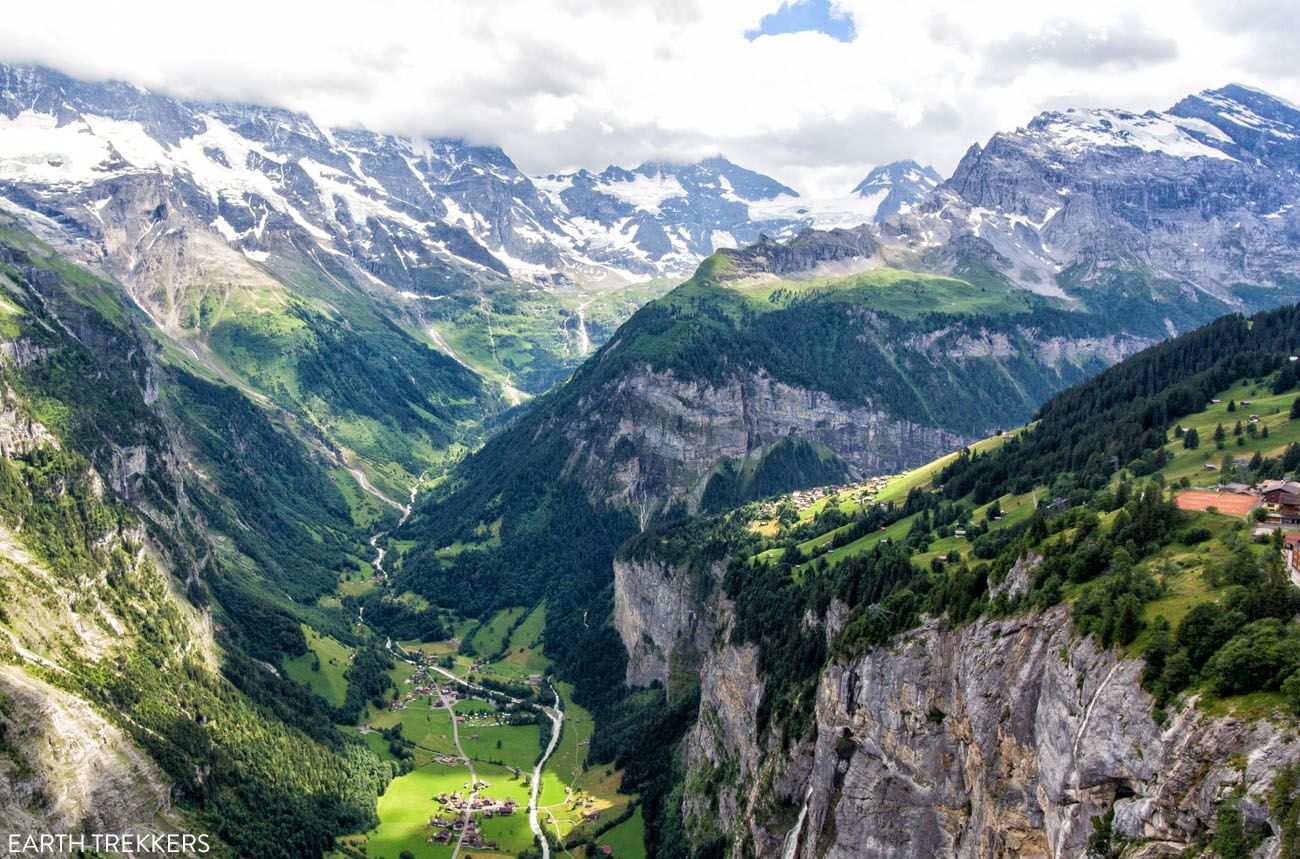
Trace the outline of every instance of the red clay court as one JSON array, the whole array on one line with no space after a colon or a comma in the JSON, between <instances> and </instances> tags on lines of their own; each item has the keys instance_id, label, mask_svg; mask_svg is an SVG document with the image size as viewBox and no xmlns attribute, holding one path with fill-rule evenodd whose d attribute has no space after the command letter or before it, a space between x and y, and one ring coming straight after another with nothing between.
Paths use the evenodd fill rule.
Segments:
<instances>
[{"instance_id":1,"label":"red clay court","mask_svg":"<svg viewBox=\"0 0 1300 859\"><path fill-rule=\"evenodd\" d=\"M1204 511L1209 507L1215 507L1219 512L1234 515L1245 515L1261 500L1255 495L1239 493L1191 490L1179 493L1176 498L1176 503L1179 509L1193 511Z\"/></svg>"}]
</instances>

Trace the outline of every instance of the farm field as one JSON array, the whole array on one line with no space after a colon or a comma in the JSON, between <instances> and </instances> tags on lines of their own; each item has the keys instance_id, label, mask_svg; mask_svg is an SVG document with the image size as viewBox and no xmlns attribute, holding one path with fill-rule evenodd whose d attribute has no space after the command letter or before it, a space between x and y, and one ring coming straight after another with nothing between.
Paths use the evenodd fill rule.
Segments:
<instances>
[{"instance_id":1,"label":"farm field","mask_svg":"<svg viewBox=\"0 0 1300 859\"><path fill-rule=\"evenodd\" d=\"M613 856L618 857L638 855L634 852L641 848L644 838L644 822L641 810L638 806L629 819L607 831L597 838L597 843L601 845L609 845L613 850Z\"/></svg>"},{"instance_id":2,"label":"farm field","mask_svg":"<svg viewBox=\"0 0 1300 859\"><path fill-rule=\"evenodd\" d=\"M533 766L544 746L539 723L508 724L509 712L466 686L448 711L436 687L432 695L413 693L425 683L450 689L455 683L433 669L451 661L451 672L471 683L483 678L525 687L529 676L545 675L551 663L541 654L541 638L545 623L545 607L504 609L482 624L458 623L455 638L472 633L476 642L493 646L501 658L485 665L445 642L404 642L396 652L401 658L390 674L397 686L401 705L366 712L363 741L383 759L396 761L406 756L412 769L394 779L378 804L379 823L375 828L340 839L334 858L398 859L404 851L420 859L441 859L452 856L454 845L429 841L441 829L429 823L440 812L434 796L468 791L470 772L457 749L452 722L454 713L461 748L471 762L480 782L487 782L480 795L519 803L517 814L478 818L477 825L482 843L496 842L496 848L463 846L460 856L511 856L534 845L527 814ZM559 742L542 769L538 819L560 841L592 834L603 823L621 816L634 798L618 793L621 771L587 767L588 744L596 728L589 712L572 701L573 687L556 682L565 718ZM620 856L645 856L632 820L617 827L624 842Z\"/></svg>"}]
</instances>

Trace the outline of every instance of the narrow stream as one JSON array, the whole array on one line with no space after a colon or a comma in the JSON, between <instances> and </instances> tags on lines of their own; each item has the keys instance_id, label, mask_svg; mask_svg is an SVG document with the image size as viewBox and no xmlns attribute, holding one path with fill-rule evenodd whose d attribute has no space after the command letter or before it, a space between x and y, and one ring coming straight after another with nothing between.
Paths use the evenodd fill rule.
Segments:
<instances>
[{"instance_id":1,"label":"narrow stream","mask_svg":"<svg viewBox=\"0 0 1300 859\"><path fill-rule=\"evenodd\" d=\"M563 717L558 693L552 684L551 689L555 697L554 707L542 708L551 720L552 728L549 741L545 751L535 766L533 773L533 780L529 806L529 824L540 845L543 859L551 859L549 844L539 820L539 812L538 805L543 767L554 751L560 736Z\"/></svg>"}]
</instances>

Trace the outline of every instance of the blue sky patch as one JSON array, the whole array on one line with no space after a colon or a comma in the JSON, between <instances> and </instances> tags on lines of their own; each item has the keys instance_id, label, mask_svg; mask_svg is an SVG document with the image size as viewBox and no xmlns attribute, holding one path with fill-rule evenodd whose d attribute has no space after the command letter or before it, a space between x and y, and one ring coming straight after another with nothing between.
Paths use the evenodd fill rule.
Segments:
<instances>
[{"instance_id":1,"label":"blue sky patch","mask_svg":"<svg viewBox=\"0 0 1300 859\"><path fill-rule=\"evenodd\" d=\"M820 32L842 42L851 42L856 34L853 21L849 14L832 10L830 0L787 0L778 11L764 17L757 28L746 32L746 37L750 42L763 35L775 35L805 32Z\"/></svg>"}]
</instances>

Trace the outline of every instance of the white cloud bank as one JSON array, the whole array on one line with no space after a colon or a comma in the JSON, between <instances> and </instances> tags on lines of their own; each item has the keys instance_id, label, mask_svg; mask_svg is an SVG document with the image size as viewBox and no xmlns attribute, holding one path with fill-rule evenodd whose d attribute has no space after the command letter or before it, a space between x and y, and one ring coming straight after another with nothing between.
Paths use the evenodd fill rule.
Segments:
<instances>
[{"instance_id":1,"label":"white cloud bank","mask_svg":"<svg viewBox=\"0 0 1300 859\"><path fill-rule=\"evenodd\" d=\"M811 193L844 192L874 164L909 156L949 171L967 147L999 129L1020 126L1040 110L1071 105L1162 109L1189 92L1237 80L1300 101L1300 67L1292 60L1300 0L1243 0L1239 2L986 2L839 0L834 7L853 16L857 39L847 44L815 32L744 38L782 0L460 0L361 2L105 3L101 1L24 4L6 10L0 33L0 60L40 62L88 79L116 77L184 97L254 101L308 111L321 122L416 134L461 136L502 146L527 172L541 173L658 158L684 160L720 153Z\"/></svg>"}]
</instances>

